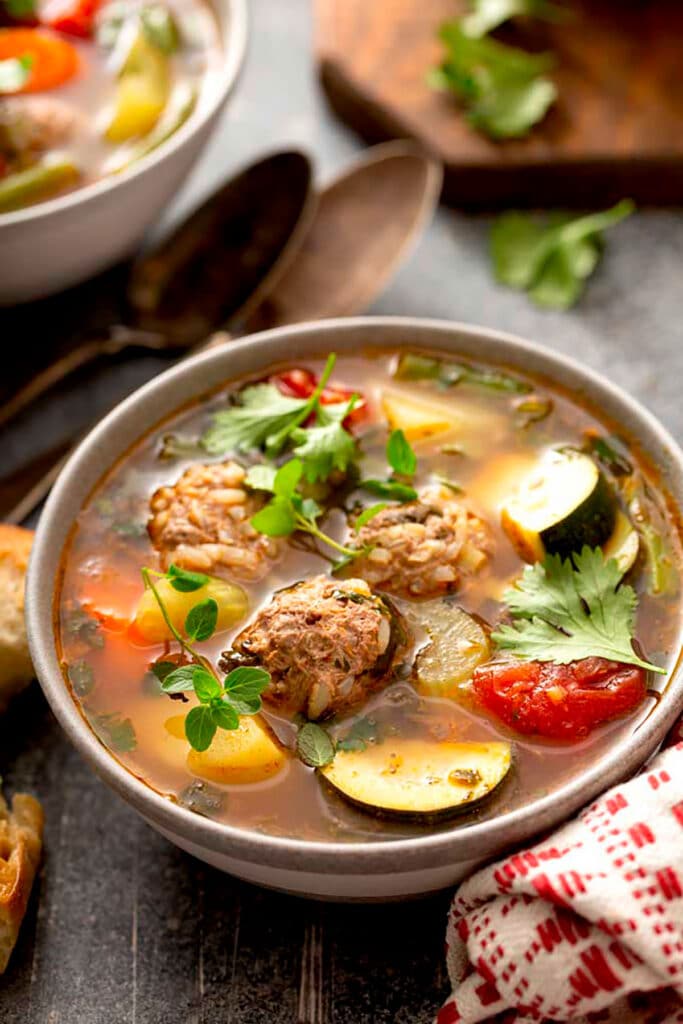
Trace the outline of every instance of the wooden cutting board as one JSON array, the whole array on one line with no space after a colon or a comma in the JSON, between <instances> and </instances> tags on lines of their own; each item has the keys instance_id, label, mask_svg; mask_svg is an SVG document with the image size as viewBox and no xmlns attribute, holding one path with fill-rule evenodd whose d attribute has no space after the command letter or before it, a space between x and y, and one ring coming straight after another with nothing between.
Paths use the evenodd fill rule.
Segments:
<instances>
[{"instance_id":1,"label":"wooden cutting board","mask_svg":"<svg viewBox=\"0 0 683 1024\"><path fill-rule=\"evenodd\" d=\"M464 11L464 0L315 0L317 19L317 53L322 83L334 111L371 143L395 137L414 137L445 163L446 171L445 198L456 205L479 208L504 204L592 206L630 196L643 203L674 204L683 201L683 0L564 0L573 13L569 22L561 26L538 23L506 29L505 40L532 49L551 49L557 57L553 75L560 97L548 116L526 139L494 142L469 127L455 99L431 89L424 80L428 69L438 63L443 48L435 36L440 23Z\"/></svg>"}]
</instances>

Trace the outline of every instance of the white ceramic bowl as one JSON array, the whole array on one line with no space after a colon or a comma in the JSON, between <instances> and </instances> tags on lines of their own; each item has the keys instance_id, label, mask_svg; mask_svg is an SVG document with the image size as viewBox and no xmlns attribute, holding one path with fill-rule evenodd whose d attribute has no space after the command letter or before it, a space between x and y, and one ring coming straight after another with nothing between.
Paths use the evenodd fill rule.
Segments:
<instances>
[{"instance_id":1,"label":"white ceramic bowl","mask_svg":"<svg viewBox=\"0 0 683 1024\"><path fill-rule=\"evenodd\" d=\"M236 81L246 49L247 29L246 0L212 0L224 46L224 62L212 92L188 120L170 139L125 172L107 177L68 194L25 209L0 215L0 305L8 305L42 297L75 284L105 269L133 252L150 226L158 219L182 184L199 156Z\"/></svg>"},{"instance_id":2,"label":"white ceramic bowl","mask_svg":"<svg viewBox=\"0 0 683 1024\"><path fill-rule=\"evenodd\" d=\"M70 739L106 782L160 832L177 845L209 863L251 882L308 896L342 900L382 900L422 894L454 884L484 860L560 822L607 787L636 770L655 749L683 706L683 674L678 665L660 702L635 732L618 741L597 764L578 769L570 782L526 806L476 824L413 838L380 842L321 843L259 834L204 818L159 795L123 768L98 740L78 710L60 670L53 628L53 601L61 554L76 515L103 473L143 434L184 404L215 388L218 381L257 373L283 357L295 361L329 352L356 352L365 348L412 349L421 347L500 364L561 383L580 400L600 409L606 418L638 442L661 471L663 483L679 509L683 511L683 453L652 415L608 381L570 360L506 334L452 323L392 318L362 318L301 325L264 332L195 357L162 374L122 402L83 441L60 476L41 518L29 567L26 604L30 645L35 667L48 700Z\"/></svg>"}]
</instances>

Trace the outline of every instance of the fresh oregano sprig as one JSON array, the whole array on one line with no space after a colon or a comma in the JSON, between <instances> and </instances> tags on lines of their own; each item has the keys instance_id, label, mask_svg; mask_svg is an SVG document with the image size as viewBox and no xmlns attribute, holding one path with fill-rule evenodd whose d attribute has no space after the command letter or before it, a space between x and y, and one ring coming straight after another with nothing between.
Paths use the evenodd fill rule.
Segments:
<instances>
[{"instance_id":1,"label":"fresh oregano sprig","mask_svg":"<svg viewBox=\"0 0 683 1024\"><path fill-rule=\"evenodd\" d=\"M192 748L200 752L208 749L218 728L233 730L239 727L240 715L256 715L261 710L261 695L270 681L270 675L265 669L254 667L238 667L221 682L210 662L193 645L210 638L215 631L218 613L218 604L212 597L200 601L189 610L184 623L184 634L174 625L155 581L160 578L168 580L172 588L183 593L191 593L199 590L209 582L209 577L171 565L165 574L145 567L141 570L145 587L151 590L166 624L184 654L193 659L191 664L177 666L171 661L158 662L153 670L160 682L163 691L169 695L193 691L199 702L198 706L191 709L185 719L185 734Z\"/></svg>"}]
</instances>

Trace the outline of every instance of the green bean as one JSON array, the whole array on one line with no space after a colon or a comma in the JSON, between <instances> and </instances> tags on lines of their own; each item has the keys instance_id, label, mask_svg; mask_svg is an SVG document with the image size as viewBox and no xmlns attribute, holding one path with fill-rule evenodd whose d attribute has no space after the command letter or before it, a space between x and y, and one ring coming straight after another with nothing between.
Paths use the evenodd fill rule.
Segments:
<instances>
[{"instance_id":1,"label":"green bean","mask_svg":"<svg viewBox=\"0 0 683 1024\"><path fill-rule=\"evenodd\" d=\"M65 158L58 160L46 160L21 171L16 172L0 179L0 213L19 209L43 199L47 199L77 182L81 172L71 160Z\"/></svg>"}]
</instances>

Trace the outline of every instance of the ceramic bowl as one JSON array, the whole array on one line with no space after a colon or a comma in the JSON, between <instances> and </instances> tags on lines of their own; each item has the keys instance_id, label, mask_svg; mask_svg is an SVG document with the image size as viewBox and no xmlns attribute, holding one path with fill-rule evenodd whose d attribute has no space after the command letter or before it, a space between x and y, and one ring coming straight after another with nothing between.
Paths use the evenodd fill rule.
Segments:
<instances>
[{"instance_id":1,"label":"ceramic bowl","mask_svg":"<svg viewBox=\"0 0 683 1024\"><path fill-rule=\"evenodd\" d=\"M93 430L70 459L53 490L40 521L29 570L27 589L27 618L32 657L45 694L69 738L109 786L172 842L207 862L251 882L307 896L341 900L380 900L419 895L454 884L486 859L565 819L604 789L636 770L657 747L683 705L683 674L677 667L661 700L639 729L614 744L603 759L587 768L578 767L572 781L540 799L498 817L460 829L387 842L322 843L257 834L200 817L156 793L122 767L101 744L78 711L60 671L53 627L53 598L62 551L76 514L101 476L140 436L182 405L212 389L219 380L257 373L284 357L293 361L330 352L355 352L364 348L391 349L425 347L456 356L498 363L557 382L602 413L641 445L661 471L663 486L683 511L683 453L654 417L630 397L603 378L572 361L533 344L499 332L445 322L391 318L364 318L313 323L268 331L189 359L161 375L126 399Z\"/></svg>"},{"instance_id":2,"label":"ceramic bowl","mask_svg":"<svg viewBox=\"0 0 683 1024\"><path fill-rule=\"evenodd\" d=\"M63 196L17 211L0 215L0 305L9 305L46 296L80 282L128 256L136 249L148 228L160 217L185 180L207 141L235 83L244 57L247 35L246 0L214 0L213 7L218 19L224 47L224 61L211 93L187 121L170 139L125 172L103 178Z\"/></svg>"}]
</instances>

